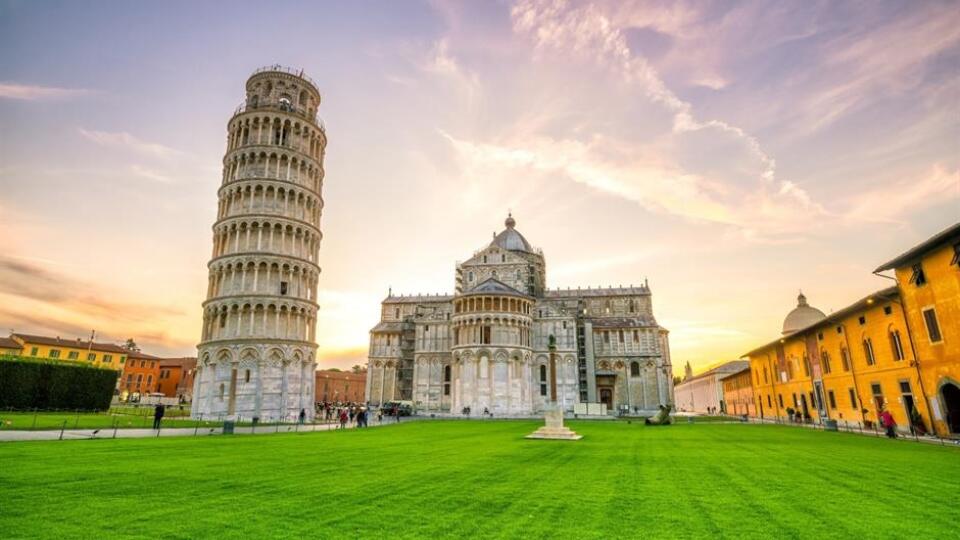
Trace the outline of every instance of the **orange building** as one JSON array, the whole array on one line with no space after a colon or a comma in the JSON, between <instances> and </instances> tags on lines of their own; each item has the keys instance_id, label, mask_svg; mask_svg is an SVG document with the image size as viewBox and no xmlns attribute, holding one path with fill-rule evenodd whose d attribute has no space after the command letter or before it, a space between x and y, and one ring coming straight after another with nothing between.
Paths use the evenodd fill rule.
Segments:
<instances>
[{"instance_id":1,"label":"orange building","mask_svg":"<svg viewBox=\"0 0 960 540\"><path fill-rule=\"evenodd\" d=\"M725 410L727 414L738 415L756 416L756 409L752 384L751 379L751 370L749 365L741 370L726 376L721 379L723 386L723 391Z\"/></svg>"},{"instance_id":2,"label":"orange building","mask_svg":"<svg viewBox=\"0 0 960 540\"><path fill-rule=\"evenodd\" d=\"M798 414L808 420L834 419L843 425L874 425L882 408L890 410L898 426L905 431L915 426L924 431L929 425L929 416L915 366L913 350L909 343L908 330L897 288L890 286L830 314L808 319L798 328L785 324L785 331L782 337L748 353L753 377L753 389L758 416L787 418ZM798 309L807 306L802 294Z\"/></svg>"},{"instance_id":3,"label":"orange building","mask_svg":"<svg viewBox=\"0 0 960 540\"><path fill-rule=\"evenodd\" d=\"M316 402L365 402L366 370L358 374L333 370L320 370L316 372L315 398Z\"/></svg>"},{"instance_id":4,"label":"orange building","mask_svg":"<svg viewBox=\"0 0 960 540\"><path fill-rule=\"evenodd\" d=\"M960 222L875 269L875 273L894 270L900 301L898 306L905 314L910 340L909 346L915 353L915 361L910 362L919 376L919 384L914 388L923 398L918 406L921 412L930 411L933 428L939 436L960 437Z\"/></svg>"},{"instance_id":5,"label":"orange building","mask_svg":"<svg viewBox=\"0 0 960 540\"><path fill-rule=\"evenodd\" d=\"M159 380L161 358L140 352L128 350L127 357L121 377L119 389L124 397L134 394L144 395L157 392L157 384Z\"/></svg>"},{"instance_id":6,"label":"orange building","mask_svg":"<svg viewBox=\"0 0 960 540\"><path fill-rule=\"evenodd\" d=\"M183 358L174 358L162 359L159 364L159 370L157 392L163 393L165 397L176 397L186 401L191 401L193 384L193 378L196 368L197 359L193 356Z\"/></svg>"}]
</instances>

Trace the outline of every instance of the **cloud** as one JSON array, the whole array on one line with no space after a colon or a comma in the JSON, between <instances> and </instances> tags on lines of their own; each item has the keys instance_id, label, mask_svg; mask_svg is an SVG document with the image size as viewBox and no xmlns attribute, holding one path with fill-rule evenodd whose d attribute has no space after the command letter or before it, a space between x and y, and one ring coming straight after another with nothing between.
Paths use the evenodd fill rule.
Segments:
<instances>
[{"instance_id":1,"label":"cloud","mask_svg":"<svg viewBox=\"0 0 960 540\"><path fill-rule=\"evenodd\" d=\"M904 223L913 211L928 206L931 202L942 203L960 198L960 169L949 170L944 164L936 164L924 175L917 177L902 178L853 197L845 214L845 218L861 221Z\"/></svg>"},{"instance_id":2,"label":"cloud","mask_svg":"<svg viewBox=\"0 0 960 540\"><path fill-rule=\"evenodd\" d=\"M479 76L475 72L464 69L450 53L450 42L446 39L442 39L435 42L425 56L419 63L419 68L424 72L438 76L452 83L464 100L469 108L474 108L482 93L482 89Z\"/></svg>"},{"instance_id":3,"label":"cloud","mask_svg":"<svg viewBox=\"0 0 960 540\"><path fill-rule=\"evenodd\" d=\"M78 132L85 138L101 146L127 150L144 155L160 158L170 158L182 154L180 151L161 144L144 141L126 132L107 132L78 128Z\"/></svg>"},{"instance_id":4,"label":"cloud","mask_svg":"<svg viewBox=\"0 0 960 540\"><path fill-rule=\"evenodd\" d=\"M109 292L49 270L44 266L7 256L0 256L0 295L6 295L12 301L22 306L31 306L57 313L66 321L72 319L108 321L113 324L136 325L153 323L159 318L184 315L181 310L160 306L139 304L113 300ZM9 318L10 301L0 308L0 316L5 315Z\"/></svg>"},{"instance_id":5,"label":"cloud","mask_svg":"<svg viewBox=\"0 0 960 540\"><path fill-rule=\"evenodd\" d=\"M136 176L152 181L165 184L174 183L175 179L141 165L134 164L130 166L130 171Z\"/></svg>"},{"instance_id":6,"label":"cloud","mask_svg":"<svg viewBox=\"0 0 960 540\"><path fill-rule=\"evenodd\" d=\"M474 159L494 161L506 166L524 166L543 171L560 172L575 181L641 204L648 210L672 214L696 221L714 222L738 227L746 237L761 239L795 234L808 228L812 217L825 216L828 212L795 183L776 179L776 161L764 150L759 140L739 127L718 119L699 119L690 105L671 90L648 60L632 51L623 30L602 7L591 5L573 7L565 2L524 1L511 8L514 32L532 39L536 53L558 52L562 57L603 68L616 79L614 83L639 91L642 97L670 113L669 131L646 138L604 132L602 127L587 136L561 137L542 133L503 137L495 141L456 141L461 154ZM687 14L667 11L666 15L654 20L663 29L674 31ZM724 167L698 156L721 146L728 149ZM714 76L703 83L719 88L727 82ZM597 96L597 108L604 109L603 96Z\"/></svg>"},{"instance_id":7,"label":"cloud","mask_svg":"<svg viewBox=\"0 0 960 540\"><path fill-rule=\"evenodd\" d=\"M74 98L90 94L91 90L30 85L8 82L0 82L0 98L12 99L30 101L53 100L62 100Z\"/></svg>"}]
</instances>

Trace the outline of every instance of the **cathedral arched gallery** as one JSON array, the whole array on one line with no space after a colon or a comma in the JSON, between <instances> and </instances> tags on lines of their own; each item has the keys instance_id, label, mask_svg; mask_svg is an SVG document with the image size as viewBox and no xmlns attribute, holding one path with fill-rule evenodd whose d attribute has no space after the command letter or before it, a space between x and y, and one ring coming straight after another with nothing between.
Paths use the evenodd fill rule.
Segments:
<instances>
[{"instance_id":1,"label":"cathedral arched gallery","mask_svg":"<svg viewBox=\"0 0 960 540\"><path fill-rule=\"evenodd\" d=\"M456 266L454 295L390 295L382 301L380 322L371 331L366 395L373 406L392 401L411 401L419 413L455 414L488 412L500 416L526 416L541 413L549 399L549 357L553 353L557 366L557 402L564 410L573 411L577 403L606 404L605 411L639 413L657 411L660 405L672 405L672 373L667 330L658 325L653 314L651 292L647 284L627 287L547 289L544 252L534 248L517 229L512 215L492 242Z\"/></svg>"}]
</instances>

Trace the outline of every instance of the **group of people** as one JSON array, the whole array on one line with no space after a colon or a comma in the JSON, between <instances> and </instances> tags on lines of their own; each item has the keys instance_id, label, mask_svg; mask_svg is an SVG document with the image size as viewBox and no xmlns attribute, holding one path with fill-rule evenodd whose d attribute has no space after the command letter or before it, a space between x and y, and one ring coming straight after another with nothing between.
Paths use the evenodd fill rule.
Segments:
<instances>
[{"instance_id":1,"label":"group of people","mask_svg":"<svg viewBox=\"0 0 960 540\"><path fill-rule=\"evenodd\" d=\"M318 402L317 407L317 417L327 421L337 422L343 430L349 426L362 427L368 427L371 410L367 404L350 402L346 403ZM377 409L377 422L382 423L384 415L392 416L399 422L400 410L395 406L389 409L381 408Z\"/></svg>"}]
</instances>

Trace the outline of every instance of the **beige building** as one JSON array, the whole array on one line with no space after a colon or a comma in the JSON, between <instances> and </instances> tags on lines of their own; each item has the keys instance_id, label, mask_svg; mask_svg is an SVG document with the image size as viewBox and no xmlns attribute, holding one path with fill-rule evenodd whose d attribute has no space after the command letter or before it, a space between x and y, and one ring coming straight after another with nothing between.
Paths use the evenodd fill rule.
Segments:
<instances>
[{"instance_id":1,"label":"beige building","mask_svg":"<svg viewBox=\"0 0 960 540\"><path fill-rule=\"evenodd\" d=\"M554 357L557 368L557 403L569 412L577 403L602 403L610 413L617 411L639 413L657 411L659 406L673 403L668 333L654 319L651 292L646 284L640 286L555 290L546 288L546 262L542 251L534 248L518 230L511 215L493 241L456 266L454 293L445 295L390 295L382 301L380 323L371 330L366 398L374 405L393 400L410 400L422 412L459 414L488 412L502 416L526 416L542 412L548 399L550 357Z\"/></svg>"},{"instance_id":2,"label":"beige building","mask_svg":"<svg viewBox=\"0 0 960 540\"><path fill-rule=\"evenodd\" d=\"M688 366L686 375L682 382L673 387L677 410L684 412L711 413L725 412L727 409L725 401L723 379L729 375L739 372L749 367L749 362L737 360L725 363L694 376Z\"/></svg>"}]
</instances>

